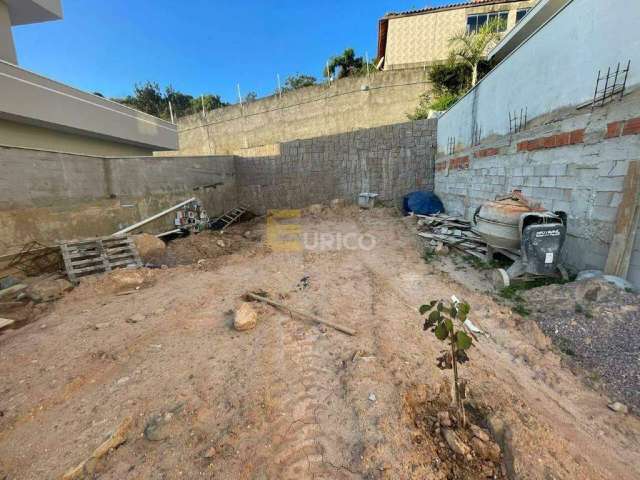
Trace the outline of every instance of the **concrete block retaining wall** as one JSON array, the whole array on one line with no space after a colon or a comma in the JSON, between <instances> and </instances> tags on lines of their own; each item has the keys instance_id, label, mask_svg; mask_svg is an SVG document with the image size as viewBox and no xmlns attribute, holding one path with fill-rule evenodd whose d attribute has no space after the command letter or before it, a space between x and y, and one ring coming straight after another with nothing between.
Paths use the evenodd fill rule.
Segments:
<instances>
[{"instance_id":1,"label":"concrete block retaining wall","mask_svg":"<svg viewBox=\"0 0 640 480\"><path fill-rule=\"evenodd\" d=\"M201 113L178 119L180 154L233 154L251 157L254 149L266 146L269 150L274 144L349 132L407 121L407 114L413 112L418 104L420 95L430 88L425 68L372 73L368 76L340 79L330 85L322 84L267 97L242 105L233 105L207 112L204 118Z\"/></svg>"},{"instance_id":2,"label":"concrete block retaining wall","mask_svg":"<svg viewBox=\"0 0 640 480\"><path fill-rule=\"evenodd\" d=\"M103 158L14 148L0 148L0 256L14 252L29 241L36 240L48 244L60 240L108 235L122 227L138 221L192 196L199 197L212 217L242 202L260 214L269 208L296 208L337 198L353 200L363 191L379 193L382 201L393 200L416 188L433 189L436 121L424 120L281 144L280 155L252 158L225 156ZM158 231L170 225L171 216L145 227L146 231Z\"/></svg>"},{"instance_id":3,"label":"concrete block retaining wall","mask_svg":"<svg viewBox=\"0 0 640 480\"><path fill-rule=\"evenodd\" d=\"M198 197L210 211L217 213L237 203L234 157L199 157L159 158L151 157L105 158L13 148L0 148L0 256L14 252L29 241L36 240L46 244L61 240L109 235L120 228L147 217L192 196ZM170 224L171 218L149 224L150 231L158 231Z\"/></svg>"},{"instance_id":4,"label":"concrete block retaining wall","mask_svg":"<svg viewBox=\"0 0 640 480\"><path fill-rule=\"evenodd\" d=\"M640 91L636 91L602 108L577 110L532 122L535 126L515 135L493 136L482 141L480 145L459 151L452 155L439 154L435 167L435 190L449 211L457 212L471 218L477 206L486 201L517 188L522 190L525 196L542 203L548 209L565 211L569 214L567 243L565 248L566 262L575 269L594 268L602 269L606 261L618 206L622 198L622 189L629 160L640 159ZM636 238L628 279L640 286L640 232Z\"/></svg>"}]
</instances>

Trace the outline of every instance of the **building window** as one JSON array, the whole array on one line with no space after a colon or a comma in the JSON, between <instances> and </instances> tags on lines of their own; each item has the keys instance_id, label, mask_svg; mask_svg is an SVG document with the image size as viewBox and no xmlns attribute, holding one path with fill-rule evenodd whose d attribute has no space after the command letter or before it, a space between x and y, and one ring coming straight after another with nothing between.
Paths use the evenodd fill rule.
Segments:
<instances>
[{"instance_id":1,"label":"building window","mask_svg":"<svg viewBox=\"0 0 640 480\"><path fill-rule=\"evenodd\" d=\"M501 32L506 31L507 25L508 11L500 11L502 12L497 12L481 14L476 14L468 15L467 20L467 29L468 33L475 33L485 24L494 20L499 20L499 25L497 30Z\"/></svg>"},{"instance_id":2,"label":"building window","mask_svg":"<svg viewBox=\"0 0 640 480\"><path fill-rule=\"evenodd\" d=\"M516 24L519 23L522 18L527 14L530 9L528 8L524 8L526 9L518 9L516 13Z\"/></svg>"}]
</instances>

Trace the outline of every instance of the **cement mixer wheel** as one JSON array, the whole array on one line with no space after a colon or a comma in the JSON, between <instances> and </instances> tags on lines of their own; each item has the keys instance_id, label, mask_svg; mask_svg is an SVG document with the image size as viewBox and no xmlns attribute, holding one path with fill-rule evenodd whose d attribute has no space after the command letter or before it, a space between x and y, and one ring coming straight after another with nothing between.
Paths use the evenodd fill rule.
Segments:
<instances>
[{"instance_id":1,"label":"cement mixer wheel","mask_svg":"<svg viewBox=\"0 0 640 480\"><path fill-rule=\"evenodd\" d=\"M502 289L510 286L511 282L508 274L506 270L500 268L498 269L494 269L492 273L492 278L493 284L496 289Z\"/></svg>"},{"instance_id":2,"label":"cement mixer wheel","mask_svg":"<svg viewBox=\"0 0 640 480\"><path fill-rule=\"evenodd\" d=\"M557 267L559 273L563 281L569 281L569 274L565 267L563 265L558 265Z\"/></svg>"}]
</instances>

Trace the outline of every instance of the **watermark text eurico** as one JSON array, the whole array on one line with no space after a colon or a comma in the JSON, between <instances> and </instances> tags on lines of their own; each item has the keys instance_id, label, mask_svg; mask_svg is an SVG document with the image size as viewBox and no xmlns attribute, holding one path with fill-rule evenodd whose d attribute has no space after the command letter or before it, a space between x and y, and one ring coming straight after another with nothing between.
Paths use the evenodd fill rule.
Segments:
<instances>
[{"instance_id":1,"label":"watermark text eurico","mask_svg":"<svg viewBox=\"0 0 640 480\"><path fill-rule=\"evenodd\" d=\"M321 251L344 250L371 250L375 248L377 241L375 236L367 233L363 234L358 232L304 232L299 222L301 211L294 209L288 210L269 210L267 217L266 238L268 246L275 252L300 252L304 250Z\"/></svg>"}]
</instances>

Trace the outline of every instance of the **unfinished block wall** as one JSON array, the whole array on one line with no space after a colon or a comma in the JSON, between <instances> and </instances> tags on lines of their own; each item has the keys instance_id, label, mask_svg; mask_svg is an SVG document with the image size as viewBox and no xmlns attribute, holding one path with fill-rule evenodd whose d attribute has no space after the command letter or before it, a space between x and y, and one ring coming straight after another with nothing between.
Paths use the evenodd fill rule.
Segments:
<instances>
[{"instance_id":1,"label":"unfinished block wall","mask_svg":"<svg viewBox=\"0 0 640 480\"><path fill-rule=\"evenodd\" d=\"M342 198L355 201L360 192L378 193L380 201L389 202L394 201L410 191L418 189L433 190L433 167L435 159L436 120L423 120L280 144L280 154L275 156L250 158L236 157L236 170L239 199L259 212L271 208L295 208Z\"/></svg>"},{"instance_id":2,"label":"unfinished block wall","mask_svg":"<svg viewBox=\"0 0 640 480\"><path fill-rule=\"evenodd\" d=\"M210 215L219 215L240 203L248 204L257 214L271 208L296 208L340 198L355 200L360 192L378 192L382 201L390 201L418 188L431 189L433 185L433 166L435 159L436 121L426 120L286 143L281 146L279 155L252 158L225 156L105 158L14 148L0 148L0 257L18 251L22 245L34 240L50 245L56 241L107 235L191 197L200 198ZM172 220L170 215L163 220L146 226L144 231L159 232Z\"/></svg>"},{"instance_id":3,"label":"unfinished block wall","mask_svg":"<svg viewBox=\"0 0 640 480\"><path fill-rule=\"evenodd\" d=\"M566 211L568 215L568 237L564 251L567 263L575 269L603 268L609 251L618 206L621 201L625 175L629 160L640 160L640 89L593 111L588 107L580 109L570 108L536 119L523 131L515 135L494 136L484 139L480 145L458 151L452 155L440 154L435 165L435 191L441 197L449 211L460 213L470 219L479 204L515 189L521 189L525 196L540 202L548 209ZM640 286L640 232L636 237L628 279Z\"/></svg>"}]
</instances>

